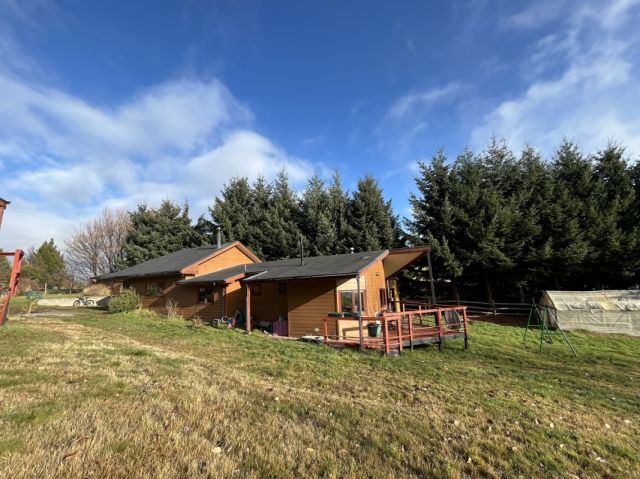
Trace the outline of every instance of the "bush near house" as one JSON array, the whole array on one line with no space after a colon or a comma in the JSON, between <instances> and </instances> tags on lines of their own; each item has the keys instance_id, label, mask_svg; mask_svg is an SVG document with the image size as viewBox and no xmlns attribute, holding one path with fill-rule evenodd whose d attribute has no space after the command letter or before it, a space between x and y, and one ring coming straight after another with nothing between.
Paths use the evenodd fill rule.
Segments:
<instances>
[{"instance_id":1,"label":"bush near house","mask_svg":"<svg viewBox=\"0 0 640 479\"><path fill-rule=\"evenodd\" d=\"M141 298L135 290L131 289L124 289L119 295L112 298L109 303L108 307L109 313L115 313L130 312L139 308L141 304Z\"/></svg>"}]
</instances>

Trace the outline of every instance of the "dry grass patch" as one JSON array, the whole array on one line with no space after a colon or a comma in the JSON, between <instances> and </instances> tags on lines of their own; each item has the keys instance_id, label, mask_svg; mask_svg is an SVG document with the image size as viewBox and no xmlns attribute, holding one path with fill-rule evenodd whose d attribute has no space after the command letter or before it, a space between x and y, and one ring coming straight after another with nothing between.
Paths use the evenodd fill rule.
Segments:
<instances>
[{"instance_id":1,"label":"dry grass patch","mask_svg":"<svg viewBox=\"0 0 640 479\"><path fill-rule=\"evenodd\" d=\"M0 346L5 358L0 369L0 475L15 477L539 477L575 475L579 477L638 477L640 418L638 390L640 343L637 339L580 334L570 335L581 356L577 361L560 345L551 346L544 356L521 344L522 329L477 323L472 327L472 348L466 352L455 342L441 354L432 349L415 350L397 359L350 352L339 353L322 347L209 327L191 328L188 322L134 315L106 315L96 311L82 311L76 318L19 318L0 331Z\"/></svg>"}]
</instances>

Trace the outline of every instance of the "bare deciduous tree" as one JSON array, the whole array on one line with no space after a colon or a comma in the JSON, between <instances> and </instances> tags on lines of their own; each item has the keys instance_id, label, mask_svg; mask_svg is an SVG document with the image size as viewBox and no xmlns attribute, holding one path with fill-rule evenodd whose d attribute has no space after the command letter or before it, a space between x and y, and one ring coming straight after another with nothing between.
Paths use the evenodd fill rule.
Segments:
<instances>
[{"instance_id":1,"label":"bare deciduous tree","mask_svg":"<svg viewBox=\"0 0 640 479\"><path fill-rule=\"evenodd\" d=\"M122 259L123 246L130 229L130 222L129 215L126 210L105 208L102 212L101 216L77 229L65 243L65 258L68 264L69 271L76 279L88 282L93 277L116 271Z\"/></svg>"}]
</instances>

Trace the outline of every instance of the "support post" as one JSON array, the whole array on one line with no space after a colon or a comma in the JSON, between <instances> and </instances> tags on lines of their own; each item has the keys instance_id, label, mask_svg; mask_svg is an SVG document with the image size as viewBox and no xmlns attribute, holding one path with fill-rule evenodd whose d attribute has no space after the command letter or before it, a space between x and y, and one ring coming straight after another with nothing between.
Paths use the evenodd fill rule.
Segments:
<instances>
[{"instance_id":1,"label":"support post","mask_svg":"<svg viewBox=\"0 0 640 479\"><path fill-rule=\"evenodd\" d=\"M359 335L359 346L362 350L364 346L363 343L363 334L362 315L361 292L360 278L360 274L356 275L357 289L357 295L358 313Z\"/></svg>"},{"instance_id":2,"label":"support post","mask_svg":"<svg viewBox=\"0 0 640 479\"><path fill-rule=\"evenodd\" d=\"M440 310L438 310L437 313L438 328L439 342L439 351L443 351L443 333L442 314Z\"/></svg>"},{"instance_id":3,"label":"support post","mask_svg":"<svg viewBox=\"0 0 640 479\"><path fill-rule=\"evenodd\" d=\"M468 349L468 322L466 306L463 310L464 331L464 346L465 350Z\"/></svg>"},{"instance_id":4,"label":"support post","mask_svg":"<svg viewBox=\"0 0 640 479\"><path fill-rule=\"evenodd\" d=\"M410 349L412 350L414 349L413 332L413 324L412 326L413 317L411 313L410 312L407 316L408 320L409 338L410 344Z\"/></svg>"},{"instance_id":5,"label":"support post","mask_svg":"<svg viewBox=\"0 0 640 479\"><path fill-rule=\"evenodd\" d=\"M246 284L246 330L247 332L251 332L251 288L250 284Z\"/></svg>"},{"instance_id":6,"label":"support post","mask_svg":"<svg viewBox=\"0 0 640 479\"><path fill-rule=\"evenodd\" d=\"M432 306L436 304L435 288L434 283L433 275L431 258L430 251L428 251L427 254L428 267L429 273L429 277L431 293L431 302Z\"/></svg>"},{"instance_id":7,"label":"support post","mask_svg":"<svg viewBox=\"0 0 640 479\"><path fill-rule=\"evenodd\" d=\"M387 318L383 317L382 319L383 323L383 330L385 349L385 353L388 354L390 353L389 330L388 332L388 322Z\"/></svg>"}]
</instances>

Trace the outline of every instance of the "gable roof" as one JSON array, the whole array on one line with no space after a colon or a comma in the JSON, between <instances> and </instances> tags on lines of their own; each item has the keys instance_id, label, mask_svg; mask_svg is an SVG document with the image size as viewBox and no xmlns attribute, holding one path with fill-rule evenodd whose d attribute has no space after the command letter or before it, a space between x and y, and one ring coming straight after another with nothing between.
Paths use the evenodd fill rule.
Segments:
<instances>
[{"instance_id":1,"label":"gable roof","mask_svg":"<svg viewBox=\"0 0 640 479\"><path fill-rule=\"evenodd\" d=\"M223 243L220 248L214 245L205 246L185 249L156 258L144 262L117 272L111 273L98 277L99 280L120 279L133 277L165 275L172 274L181 274L184 269L208 259L216 255L233 246L241 246L243 251L249 253L249 256L258 261L257 257L239 242Z\"/></svg>"},{"instance_id":2,"label":"gable roof","mask_svg":"<svg viewBox=\"0 0 640 479\"><path fill-rule=\"evenodd\" d=\"M309 257L304 257L304 264L301 264L300 258L296 258L235 266L203 275L179 281L179 284L223 283L243 278L245 282L282 280L333 277L354 276L388 254L388 250L379 250L359 253Z\"/></svg>"},{"instance_id":3,"label":"gable roof","mask_svg":"<svg viewBox=\"0 0 640 479\"><path fill-rule=\"evenodd\" d=\"M263 270L248 278L244 282L270 281L279 280L312 278L354 276L366 269L374 263L388 254L388 250L380 250L358 253L351 253L327 256L305 257L302 265L300 258L296 258L262 263L254 266L254 270Z\"/></svg>"}]
</instances>

